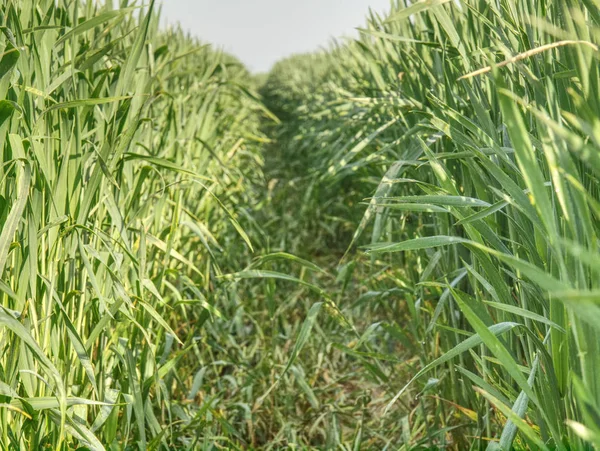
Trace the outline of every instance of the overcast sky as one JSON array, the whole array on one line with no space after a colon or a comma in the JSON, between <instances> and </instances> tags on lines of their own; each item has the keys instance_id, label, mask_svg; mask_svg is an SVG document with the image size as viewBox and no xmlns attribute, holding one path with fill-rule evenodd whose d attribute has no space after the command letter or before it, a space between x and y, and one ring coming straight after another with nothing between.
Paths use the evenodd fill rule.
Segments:
<instances>
[{"instance_id":1,"label":"overcast sky","mask_svg":"<svg viewBox=\"0 0 600 451\"><path fill-rule=\"evenodd\" d=\"M390 0L163 0L163 23L180 23L184 28L203 40L214 44L237 56L252 70L258 72L267 71L274 62L290 54L311 51L327 45L331 37L352 36L356 34L355 27L363 27L369 7L379 12L389 10Z\"/></svg>"}]
</instances>

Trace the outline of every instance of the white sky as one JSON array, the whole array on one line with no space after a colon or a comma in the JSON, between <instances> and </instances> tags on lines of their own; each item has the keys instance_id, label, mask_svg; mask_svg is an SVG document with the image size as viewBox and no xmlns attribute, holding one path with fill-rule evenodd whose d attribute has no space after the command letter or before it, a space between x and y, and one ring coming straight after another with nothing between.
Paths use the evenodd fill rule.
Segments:
<instances>
[{"instance_id":1,"label":"white sky","mask_svg":"<svg viewBox=\"0 0 600 451\"><path fill-rule=\"evenodd\" d=\"M163 23L179 23L194 35L237 56L252 70L257 72L268 71L272 64L283 57L296 53L311 51L327 45L332 37L355 36L355 28L364 26L369 7L379 12L388 11L391 0L162 0Z\"/></svg>"}]
</instances>

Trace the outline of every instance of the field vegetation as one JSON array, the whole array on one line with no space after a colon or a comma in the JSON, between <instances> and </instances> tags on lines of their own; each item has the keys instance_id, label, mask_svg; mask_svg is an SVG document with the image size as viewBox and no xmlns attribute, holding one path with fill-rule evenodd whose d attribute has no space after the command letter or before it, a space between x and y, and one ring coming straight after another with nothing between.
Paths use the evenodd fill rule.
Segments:
<instances>
[{"instance_id":1,"label":"field vegetation","mask_svg":"<svg viewBox=\"0 0 600 451\"><path fill-rule=\"evenodd\" d=\"M262 78L250 74L239 61L175 29L159 29L159 4L70 0L7 0L0 4L0 370L0 442L3 449L167 450L172 449L352 449L593 450L600 446L600 51L600 5L599 1L465 0L392 1L386 14L370 13L357 39L332 44L329 49L283 60Z\"/></svg>"}]
</instances>

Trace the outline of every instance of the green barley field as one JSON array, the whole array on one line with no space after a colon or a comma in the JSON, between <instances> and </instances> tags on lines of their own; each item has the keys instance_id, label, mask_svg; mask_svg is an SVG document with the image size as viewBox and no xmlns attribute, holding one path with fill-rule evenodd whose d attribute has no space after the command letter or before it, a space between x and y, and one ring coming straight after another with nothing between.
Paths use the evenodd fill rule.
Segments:
<instances>
[{"instance_id":1,"label":"green barley field","mask_svg":"<svg viewBox=\"0 0 600 451\"><path fill-rule=\"evenodd\" d=\"M253 75L237 60L175 28L160 28L160 5L153 0L1 0L0 5L0 438L1 450L512 450L600 450L600 0L392 0L387 14L371 13L360 26L360 38L332 44L326 51L291 57L277 63L269 74Z\"/></svg>"}]
</instances>

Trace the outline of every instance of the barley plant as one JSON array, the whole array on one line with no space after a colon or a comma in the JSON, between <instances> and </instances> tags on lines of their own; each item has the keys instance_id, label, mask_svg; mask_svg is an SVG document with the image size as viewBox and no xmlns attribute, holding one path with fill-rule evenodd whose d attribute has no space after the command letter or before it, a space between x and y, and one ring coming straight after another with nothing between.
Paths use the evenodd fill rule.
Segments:
<instances>
[{"instance_id":1,"label":"barley plant","mask_svg":"<svg viewBox=\"0 0 600 451\"><path fill-rule=\"evenodd\" d=\"M467 449L588 449L600 445L600 316L598 288L599 174L600 77L598 73L600 4L595 1L424 1L412 3L394 2L390 13L382 16L372 13L358 40L334 45L327 57L305 56L304 64L319 69L309 73L293 59L277 64L264 88L266 102L275 110L284 104L293 119L279 127L284 157L270 169L272 175L295 173L294 183L282 189L280 197L297 206L282 206L283 210L303 210L304 224L295 223L290 239L315 245L314 251L345 248L339 259L343 273L368 269L356 276L360 287L341 308L362 319L361 339L347 338L344 349L385 389L385 407L378 414L397 419L391 430L374 424L362 435L363 445ZM303 71L305 91L285 84L299 82L287 74L296 67ZM306 197L290 196L286 191L312 194ZM374 365L386 364L381 374Z\"/></svg>"},{"instance_id":2,"label":"barley plant","mask_svg":"<svg viewBox=\"0 0 600 451\"><path fill-rule=\"evenodd\" d=\"M600 447L600 72L600 1L451 0L392 1L386 14L370 13L357 38L338 42L317 53L293 56L276 64L270 74L254 77L236 59L174 28L160 28L160 4L122 0L3 0L0 7L0 446L8 450L426 449L483 450L592 450Z\"/></svg>"},{"instance_id":3,"label":"barley plant","mask_svg":"<svg viewBox=\"0 0 600 451\"><path fill-rule=\"evenodd\" d=\"M220 314L213 301L221 292L220 269L243 258L252 244L238 222L238 207L255 201L254 183L260 178L261 105L256 101L246 70L232 58L218 53L175 30L160 32L153 2L145 6L93 2L41 0L10 0L1 4L0 78L1 224L0 244L2 351L0 362L1 395L0 424L2 449L72 449L76 442L91 449L156 449L169 443L170 425L184 422L192 430L195 426L183 403L192 397L194 370L198 370L202 324ZM198 446L191 441L183 431L180 446ZM223 252L230 247L235 258Z\"/></svg>"}]
</instances>

